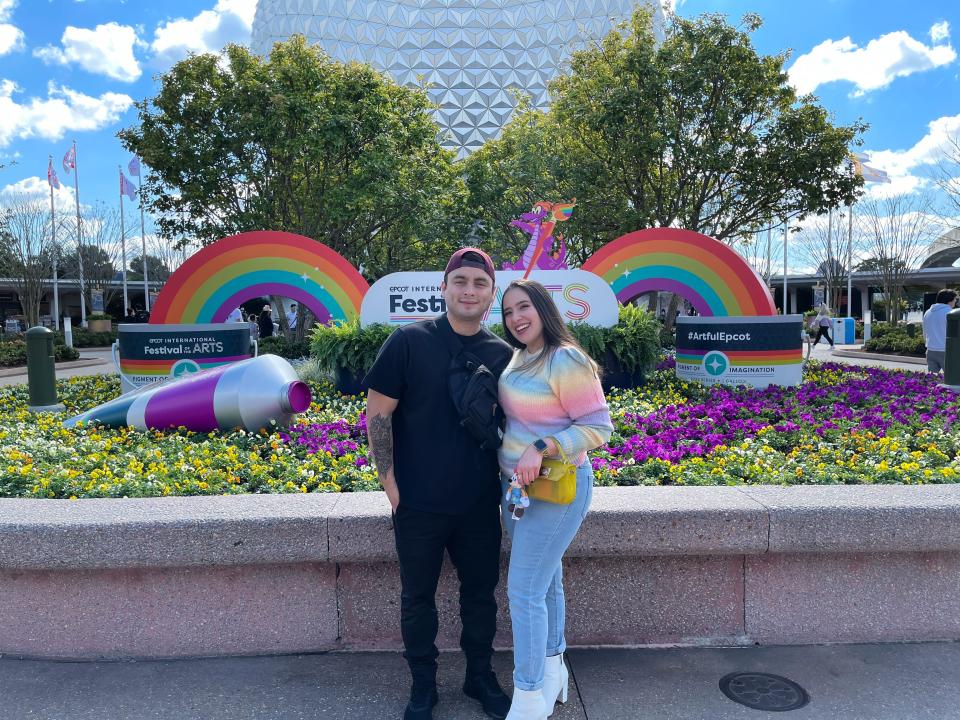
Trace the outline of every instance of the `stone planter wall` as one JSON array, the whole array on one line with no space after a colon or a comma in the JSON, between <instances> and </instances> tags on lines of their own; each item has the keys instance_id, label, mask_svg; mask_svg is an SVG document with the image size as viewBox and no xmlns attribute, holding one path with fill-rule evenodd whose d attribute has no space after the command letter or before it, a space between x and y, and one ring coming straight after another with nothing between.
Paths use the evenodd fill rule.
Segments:
<instances>
[{"instance_id":1,"label":"stone planter wall","mask_svg":"<svg viewBox=\"0 0 960 720\"><path fill-rule=\"evenodd\" d=\"M56 658L190 657L399 647L398 577L388 504L383 493L65 501L0 500L0 654ZM565 563L570 645L727 645L960 639L960 486L864 486L858 487L736 488L601 488ZM447 566L439 598L442 646L457 647L456 581ZM500 587L500 646L511 645L504 587Z\"/></svg>"}]
</instances>

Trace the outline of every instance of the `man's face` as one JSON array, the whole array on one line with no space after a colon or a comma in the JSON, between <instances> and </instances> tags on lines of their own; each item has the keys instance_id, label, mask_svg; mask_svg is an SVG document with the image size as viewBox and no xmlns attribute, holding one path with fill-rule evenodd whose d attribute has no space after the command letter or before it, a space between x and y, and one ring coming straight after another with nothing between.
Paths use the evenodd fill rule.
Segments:
<instances>
[{"instance_id":1,"label":"man's face","mask_svg":"<svg viewBox=\"0 0 960 720\"><path fill-rule=\"evenodd\" d=\"M463 267L450 272L441 287L442 295L445 301L448 314L459 320L470 322L481 320L493 302L494 296L494 285L489 275L483 270L478 268Z\"/></svg>"}]
</instances>

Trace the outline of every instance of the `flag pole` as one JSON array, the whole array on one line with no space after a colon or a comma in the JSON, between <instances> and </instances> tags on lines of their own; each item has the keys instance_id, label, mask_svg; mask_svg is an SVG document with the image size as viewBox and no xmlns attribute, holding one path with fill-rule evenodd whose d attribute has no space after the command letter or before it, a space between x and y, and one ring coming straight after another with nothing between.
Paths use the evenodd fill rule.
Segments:
<instances>
[{"instance_id":1,"label":"flag pole","mask_svg":"<svg viewBox=\"0 0 960 720\"><path fill-rule=\"evenodd\" d=\"M833 255L832 230L833 226L833 208L831 207L828 211L827 253L827 268L824 274L826 284L831 293L836 290L831 282L826 282L827 278L833 278L832 274L835 267ZM827 305L832 305L834 298L828 294L827 301ZM831 312L837 311L835 306Z\"/></svg>"},{"instance_id":2,"label":"flag pole","mask_svg":"<svg viewBox=\"0 0 960 720\"><path fill-rule=\"evenodd\" d=\"M765 270L765 282L769 284L772 273L772 225L769 225L767 231L766 267Z\"/></svg>"},{"instance_id":3,"label":"flag pole","mask_svg":"<svg viewBox=\"0 0 960 720\"><path fill-rule=\"evenodd\" d=\"M143 276L145 299L145 312L150 314L150 303L148 273L146 244L145 237L144 205L143 200L142 174L142 168L141 173L138 177L138 193L140 205L140 220L141 232L142 254Z\"/></svg>"},{"instance_id":4,"label":"flag pole","mask_svg":"<svg viewBox=\"0 0 960 720\"><path fill-rule=\"evenodd\" d=\"M51 227L51 247L53 270L53 317L55 330L60 330L59 307L58 267L57 263L58 249L56 235L56 228L55 211L53 189L54 189L52 180L49 176L53 166L53 156L49 154L48 174L48 183L50 191Z\"/></svg>"},{"instance_id":5,"label":"flag pole","mask_svg":"<svg viewBox=\"0 0 960 720\"><path fill-rule=\"evenodd\" d=\"M77 241L78 263L81 310L81 327L87 327L86 316L85 288L82 253L82 228L79 199L78 178L78 164L76 156L76 140L74 140L72 145L73 149L73 172L75 184L76 217L77 223Z\"/></svg>"},{"instance_id":6,"label":"flag pole","mask_svg":"<svg viewBox=\"0 0 960 720\"><path fill-rule=\"evenodd\" d=\"M125 223L123 193L122 169L118 164L118 170L120 174L120 210L121 226L120 230L122 263L122 282L123 294L124 316L127 316L129 308L127 271L126 264L125 233Z\"/></svg>"},{"instance_id":7,"label":"flag pole","mask_svg":"<svg viewBox=\"0 0 960 720\"><path fill-rule=\"evenodd\" d=\"M853 202L848 207L848 236L847 261L848 267L847 290L847 318L852 317L852 275L853 271L852 262L852 241L853 219Z\"/></svg>"},{"instance_id":8,"label":"flag pole","mask_svg":"<svg viewBox=\"0 0 960 720\"><path fill-rule=\"evenodd\" d=\"M788 283L787 275L788 255L788 236L789 220L785 218L784 223L783 250L784 256L783 283L783 314L785 315L789 314Z\"/></svg>"}]
</instances>

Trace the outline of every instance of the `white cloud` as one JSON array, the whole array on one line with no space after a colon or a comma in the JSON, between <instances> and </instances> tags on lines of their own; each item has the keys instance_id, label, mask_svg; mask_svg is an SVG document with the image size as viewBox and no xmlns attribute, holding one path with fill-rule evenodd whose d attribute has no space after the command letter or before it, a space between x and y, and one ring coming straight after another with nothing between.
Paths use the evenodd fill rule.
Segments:
<instances>
[{"instance_id":1,"label":"white cloud","mask_svg":"<svg viewBox=\"0 0 960 720\"><path fill-rule=\"evenodd\" d=\"M218 0L213 10L203 11L191 19L179 18L156 27L151 47L160 65L169 66L193 53L218 52L228 43L249 44L257 0Z\"/></svg>"},{"instance_id":2,"label":"white cloud","mask_svg":"<svg viewBox=\"0 0 960 720\"><path fill-rule=\"evenodd\" d=\"M133 27L110 22L96 26L93 30L68 26L61 37L62 49L54 46L47 46L34 50L33 54L48 64L70 65L74 63L91 73L100 74L124 82L133 82L141 76L142 72L133 52L134 45L141 44Z\"/></svg>"},{"instance_id":3,"label":"white cloud","mask_svg":"<svg viewBox=\"0 0 960 720\"><path fill-rule=\"evenodd\" d=\"M35 202L43 204L49 209L50 188L45 177L31 176L0 188L0 205L12 202ZM61 176L61 186L59 190L54 190L54 205L57 213L70 213L75 212L75 198L74 189L66 183ZM53 164L58 168L56 158Z\"/></svg>"},{"instance_id":4,"label":"white cloud","mask_svg":"<svg viewBox=\"0 0 960 720\"><path fill-rule=\"evenodd\" d=\"M49 83L46 99L33 97L24 103L18 102L15 96L19 89L13 81L0 78L0 148L7 146L15 140L38 137L49 140L59 140L69 131L95 131L115 123L134 101L127 95L109 92L96 98L53 83Z\"/></svg>"},{"instance_id":5,"label":"white cloud","mask_svg":"<svg viewBox=\"0 0 960 720\"><path fill-rule=\"evenodd\" d=\"M813 48L810 52L799 57L788 70L791 81L801 95L815 91L818 86L831 82L844 81L855 84L855 96L885 87L896 78L950 64L956 59L956 52L948 45L929 46L911 37L906 31L895 31L870 41L865 47L858 47L849 36L839 40L827 40Z\"/></svg>"},{"instance_id":6,"label":"white cloud","mask_svg":"<svg viewBox=\"0 0 960 720\"><path fill-rule=\"evenodd\" d=\"M949 21L942 21L934 24L929 31L929 35L933 43L938 43L944 40L948 40L950 33Z\"/></svg>"},{"instance_id":7,"label":"white cloud","mask_svg":"<svg viewBox=\"0 0 960 720\"><path fill-rule=\"evenodd\" d=\"M917 192L931 185L929 179L917 173L926 167L936 165L941 159L949 137L960 137L960 114L952 116L945 116L928 123L928 133L909 149L903 150L883 150L869 152L869 165L884 170L890 175L891 184L867 184L867 197L886 197L897 194Z\"/></svg>"},{"instance_id":8,"label":"white cloud","mask_svg":"<svg viewBox=\"0 0 960 720\"><path fill-rule=\"evenodd\" d=\"M0 56L16 51L21 51L24 47L24 33L17 27L7 22L11 18L13 10L17 4L17 0L0 0Z\"/></svg>"}]
</instances>

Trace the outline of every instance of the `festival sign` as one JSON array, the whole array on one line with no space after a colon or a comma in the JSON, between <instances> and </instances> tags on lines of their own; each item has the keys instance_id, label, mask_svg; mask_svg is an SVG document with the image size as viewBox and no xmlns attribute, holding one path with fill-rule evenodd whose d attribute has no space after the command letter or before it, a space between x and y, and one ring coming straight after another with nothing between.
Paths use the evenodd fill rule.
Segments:
<instances>
[{"instance_id":1,"label":"festival sign","mask_svg":"<svg viewBox=\"0 0 960 720\"><path fill-rule=\"evenodd\" d=\"M250 327L247 323L184 324L157 326L149 324L119 324L118 338L113 347L114 360L121 377L122 390L126 392L160 380L182 377L199 371L250 358L254 354L250 336Z\"/></svg>"},{"instance_id":2,"label":"festival sign","mask_svg":"<svg viewBox=\"0 0 960 720\"><path fill-rule=\"evenodd\" d=\"M429 272L406 272L390 274L375 282L364 297L360 317L362 326L378 323L400 325L436 317L446 311L445 303L441 293L442 271ZM528 277L543 284L550 293L565 321L580 322L595 326L612 327L618 323L619 305L609 285L597 275L581 270L533 270ZM502 323L501 306L502 294L511 281L525 276L524 272L517 270L496 272L496 291L494 303L483 321L487 324Z\"/></svg>"},{"instance_id":3,"label":"festival sign","mask_svg":"<svg viewBox=\"0 0 960 720\"><path fill-rule=\"evenodd\" d=\"M771 385L792 386L801 383L803 362L801 333L802 315L764 317L678 317L677 325L676 375L681 379L708 384L746 385L761 388Z\"/></svg>"}]
</instances>

